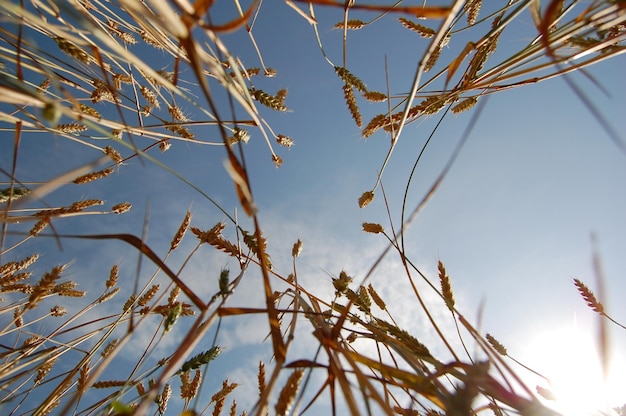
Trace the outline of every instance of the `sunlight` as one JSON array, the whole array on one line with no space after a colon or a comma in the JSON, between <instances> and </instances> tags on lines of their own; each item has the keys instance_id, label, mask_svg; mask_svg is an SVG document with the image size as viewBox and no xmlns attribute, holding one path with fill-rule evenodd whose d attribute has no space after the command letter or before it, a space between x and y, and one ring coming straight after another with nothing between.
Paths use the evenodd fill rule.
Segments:
<instances>
[{"instance_id":1,"label":"sunlight","mask_svg":"<svg viewBox=\"0 0 626 416\"><path fill-rule=\"evenodd\" d=\"M617 414L611 408L623 405L626 401L626 392L617 386L624 386L619 374L624 374L626 367L623 356L614 352L610 362L608 374L605 382L600 361L597 352L595 332L583 330L573 325L539 333L529 345L526 355L526 361L531 367L550 379L550 383L543 381L539 382L540 386L549 389L555 397L555 401L549 401L545 403L565 415Z\"/></svg>"}]
</instances>

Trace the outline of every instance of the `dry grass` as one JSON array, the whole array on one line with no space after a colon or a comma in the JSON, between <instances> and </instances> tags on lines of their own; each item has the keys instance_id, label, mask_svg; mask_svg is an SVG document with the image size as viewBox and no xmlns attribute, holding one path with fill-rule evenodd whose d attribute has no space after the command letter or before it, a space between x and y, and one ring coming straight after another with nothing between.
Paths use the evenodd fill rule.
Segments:
<instances>
[{"instance_id":1,"label":"dry grass","mask_svg":"<svg viewBox=\"0 0 626 416\"><path fill-rule=\"evenodd\" d=\"M266 160L279 167L284 161L272 146L286 152L295 143L291 137L275 132L266 119L267 110L287 112L287 89L276 86L271 94L262 89L278 72L266 66L253 33L260 1L247 6L234 0L239 15L216 19L211 1L171 2L165 0L104 2L96 0L48 2L10 0L0 3L0 127L13 138L13 166L1 166L5 177L0 194L0 303L2 347L0 351L1 408L9 414L171 414L182 411L219 415L245 380L225 381L211 393L203 392L203 382L223 378L210 364L220 358L222 321L259 313L267 318L272 356L269 372L261 362L256 370L259 394L250 414L283 414L312 408L326 396L334 414L476 414L488 410L496 414L551 414L536 397L550 392L526 388L504 358L515 361L492 335L483 336L458 312L445 264L438 262L438 276L426 276L416 268L400 242L409 218L389 234L381 224L364 222L363 230L383 238L396 253L414 292L416 313L423 312L450 359L438 358L419 338L397 324L392 308L364 278L358 285L345 270L332 280L335 297L323 300L299 284L296 262L304 247L299 239L291 249L292 272L285 276L274 270L252 191L244 153L252 132L267 143ZM392 136L375 185L357 200L361 209L373 202L388 161L405 125L450 108L453 113L471 110L483 96L569 74L625 52L626 24L623 3L601 0L584 7L559 8L553 0L542 13L531 0L517 0L481 18L481 0L453 1L450 7L365 5L317 0L309 3L287 1L305 25L312 24L331 79L343 92L349 114L360 128L367 109L379 102L382 107L360 130L364 138L383 130ZM177 230L168 230L165 254L160 256L146 239L130 234L104 234L82 227L78 236L59 233L54 224L94 215L127 214L133 203L87 199L50 207L45 200L53 190L78 184L84 189L104 183L133 163L155 165L192 188L219 211L223 219L204 230L205 217L192 227L190 208ZM378 20L389 20L414 32L416 44L426 42L410 91L399 94L370 91L347 61L347 30L375 30ZM73 241L119 244L141 255L153 268L150 276L114 264L97 275L82 276L63 263L37 271L39 255L29 246L44 239L52 244ZM221 153L246 219L240 218L162 161L162 153L178 146ZM24 139L41 134L96 152L97 156L62 175L43 173L35 181L24 181L16 163ZM206 285L214 295L206 298L187 284L186 268L203 250L235 262L240 270L216 269ZM523 12L531 12L535 26L534 41L494 63L489 60L499 47L500 34ZM344 19L333 27L344 31L343 55L334 63L321 41L314 9L328 6ZM440 298L457 325L457 334L444 334L413 282L417 273ZM228 305L251 266L261 273L263 307ZM244 67L238 51L229 51L222 35L234 31L247 32L260 67ZM295 325L305 325L316 341L315 357L287 357L297 339ZM592 291L577 278L574 285L592 310L614 322ZM475 36L458 56L448 56L446 46L451 39L462 38L470 26ZM483 362L451 345L454 337L473 342L484 358ZM155 52L171 64L171 72L155 66L148 57ZM378 357L369 356L359 349L360 340L376 347ZM349 18L353 10L372 15L369 21ZM182 265L168 259L174 251L183 258ZM312 373L322 374L322 384L310 382ZM161 342L177 328L175 342ZM237 402L233 400L228 413L238 414ZM416 23L415 17L434 19Z\"/></svg>"}]
</instances>

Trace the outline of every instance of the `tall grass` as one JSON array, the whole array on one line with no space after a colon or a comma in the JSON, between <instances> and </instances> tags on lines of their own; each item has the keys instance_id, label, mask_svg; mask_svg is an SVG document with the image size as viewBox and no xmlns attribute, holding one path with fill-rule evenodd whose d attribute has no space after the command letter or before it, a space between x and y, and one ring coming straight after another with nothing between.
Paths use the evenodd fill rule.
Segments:
<instances>
[{"instance_id":1,"label":"tall grass","mask_svg":"<svg viewBox=\"0 0 626 416\"><path fill-rule=\"evenodd\" d=\"M527 387L514 370L518 364L494 336L481 334L458 310L452 288L454 279L439 261L437 277L421 273L404 248L404 233L446 174L445 169L422 202L408 215L405 198L400 226L363 223L364 232L377 234L389 244L367 274L357 279L344 270L331 280L336 296L325 300L299 284L297 260L307 241L295 241L291 254L293 269L287 276L275 272L262 226L263 214L256 206L246 159L261 157L280 168L283 150L295 142L266 121L270 111L286 112L290 103L278 76L272 92L258 87L277 72L265 63L253 29L257 19L271 18L272 3L234 1L229 14L211 1L119 0L13 1L0 2L0 118L4 153L2 157L0 276L2 327L0 331L0 407L4 414L225 414L243 414L231 397L243 380L225 380L216 391L200 396L203 380L220 377L210 366L222 353L219 334L229 320L256 314L266 316L273 359L258 366L258 396L248 414L313 412L321 402L330 403L332 414L470 415L480 413L537 415L552 413L537 396L550 391ZM385 131L391 138L388 152L381 156L378 179L357 201L363 209L376 198L386 166L407 124L438 113L473 111L478 118L481 102L491 94L559 77L581 70L626 52L626 10L622 1L577 2L518 0L483 6L481 0L457 0L446 6L370 5L315 0L311 2L285 1L303 25L311 25L331 77L340 78L347 110L365 138ZM181 222L161 256L143 236L130 233L103 234L98 220L117 215L122 224L134 201L118 200L82 199L48 203L54 192L72 185L90 187L134 163L154 165L179 179L222 212L224 220L208 225L206 218L195 219L191 210L180 212ZM348 37L352 30L374 30L381 20L393 20L415 34L415 43L427 42L416 69L410 92L370 91L347 59ZM66 263L34 275L42 244L67 244L78 239L104 245L111 242L135 250L155 270L147 279L137 270L131 284L121 284L120 272L132 276L133 270L121 270L114 260L96 276L72 276ZM420 338L398 325L392 309L367 279L389 252L395 252L413 291L416 312L424 313L451 359L438 358ZM162 160L171 147L183 145L227 156L226 168L244 219ZM92 159L55 161L63 169L37 170L38 179L21 177L33 147L22 144L33 135L47 141L59 140L91 150ZM203 296L185 280L186 265L207 248L235 261L240 270L221 269L211 283L213 296ZM323 7L336 11L336 28L343 31L343 56L333 57L322 42L315 12ZM499 41L500 37L522 14L533 16L534 38L517 51ZM262 278L261 308L228 303L253 268ZM446 333L416 284L422 278L454 318L456 333ZM314 356L286 360L296 342L296 326L307 325L316 342ZM224 35L234 31L246 32L258 56L245 58L227 48ZM625 149L618 135L572 82L572 87L621 150ZM591 308L603 317L609 317L591 290L579 279L575 285ZM266 141L266 156L245 152L251 130ZM473 33L458 56L447 56L444 47L451 40ZM87 218L73 234L58 231L55 225ZM366 120L361 109L366 101L378 103L380 113ZM164 342L174 327L184 326L175 343ZM476 344L480 355L469 354L466 343ZM362 345L373 346L379 355L370 357ZM168 259L175 254L184 260L178 267ZM165 59L173 69L167 72L158 65ZM315 385L311 374L321 375L322 383ZM245 67L246 60L259 62L259 67ZM127 369L128 355L135 363Z\"/></svg>"}]
</instances>

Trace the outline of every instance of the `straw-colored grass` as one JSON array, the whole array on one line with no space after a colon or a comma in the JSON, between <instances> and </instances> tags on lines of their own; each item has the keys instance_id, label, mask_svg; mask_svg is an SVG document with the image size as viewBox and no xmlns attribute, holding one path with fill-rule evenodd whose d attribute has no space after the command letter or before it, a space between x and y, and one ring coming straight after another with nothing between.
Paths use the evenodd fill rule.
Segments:
<instances>
[{"instance_id":1,"label":"straw-colored grass","mask_svg":"<svg viewBox=\"0 0 626 416\"><path fill-rule=\"evenodd\" d=\"M0 386L0 408L4 414L205 414L222 415L228 398L230 415L302 412L319 413L315 406L330 403L332 414L474 415L490 410L495 414L552 415L539 399L550 391L526 387L510 363L521 366L491 334L483 337L459 311L444 262L437 263L438 276L421 274L404 248L403 232L415 215L396 226L365 222L362 229L389 244L379 260L372 259L372 272L387 252L396 251L406 279L414 290L415 313L424 314L450 360L444 359L417 334L398 326L393 309L365 278L357 279L342 270L332 281L333 298L325 299L300 286L297 265L307 241L305 235L292 246L293 270L284 275L273 269L272 257L290 253L269 253L273 236L262 234L263 215L256 206L246 158L262 158L279 168L295 141L268 123L270 110L285 113L292 108L277 71L266 65L255 37L255 22L275 5L264 2L234 3L237 13L221 17L213 1L123 0L67 0L52 2L7 0L0 2L0 125L9 154L3 156L0 196ZM358 198L358 206L365 209L380 192L389 209L381 184L387 164L406 125L438 113L472 111L484 96L566 75L620 55L625 51L626 17L623 2L602 0L589 3L549 1L541 10L535 0L517 0L488 5L478 0L455 0L449 6L369 4L317 0L306 2L288 0L294 18L311 27L328 68L328 80L343 90L347 112L365 137L391 135L388 152L381 157L376 183ZM104 185L130 164L152 164L194 190L220 212L219 223L187 210L177 230L146 220L146 227L168 237L163 244L132 233L103 234L97 220L69 235L55 226L94 215L106 216L124 224L134 201L120 202L114 193L106 199L84 198L90 188ZM348 61L348 32L376 29L382 21L403 26L416 40L405 48L422 53L409 91L384 93L368 90L364 71ZM241 414L235 396L249 380L226 380L212 363L221 360L223 323L249 315L263 314L269 327L266 341L273 355L249 372L257 374L258 396L245 398L255 404ZM237 196L237 206L225 206L163 161L163 152L175 147L220 153ZM104 248L114 243L143 258L136 270L119 267L115 258L94 275L81 275L81 257L71 264L38 265L40 242L62 246L69 241L88 241ZM92 160L54 160L68 172L54 175L31 166L24 141L33 135L95 152ZM187 282L188 264L205 253L236 263L240 270L219 267L202 277L214 295L206 297ZM415 285L414 275L421 275L456 324L457 334L445 334ZM532 40L517 50L503 49L500 36L524 12L533 17ZM251 268L258 269L263 288L254 307L230 304ZM293 357L296 327L304 325L315 341L313 356ZM321 25L343 31L343 54L333 57L319 34ZM592 291L578 278L573 284L591 309L618 325ZM228 48L224 34L236 31L247 34L254 49L253 57ZM46 200L54 190L80 185L80 197L53 207ZM340 22L320 22L314 12L325 6ZM246 151L252 136L265 142L267 153ZM450 56L446 45L453 39L468 44L457 56ZM465 349L466 341L475 345L482 358L478 360ZM359 347L374 344L379 356L370 356ZM169 65L167 71L150 58L155 54ZM604 124L617 145L620 139ZM21 176L32 167L34 178ZM444 172L423 203L433 194Z\"/></svg>"}]
</instances>

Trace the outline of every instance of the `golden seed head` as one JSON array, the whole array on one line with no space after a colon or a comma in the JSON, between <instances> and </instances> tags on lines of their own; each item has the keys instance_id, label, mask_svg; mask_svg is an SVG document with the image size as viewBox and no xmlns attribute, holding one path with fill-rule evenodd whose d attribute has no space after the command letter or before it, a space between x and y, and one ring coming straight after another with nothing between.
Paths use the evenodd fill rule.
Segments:
<instances>
[{"instance_id":1,"label":"golden seed head","mask_svg":"<svg viewBox=\"0 0 626 416\"><path fill-rule=\"evenodd\" d=\"M272 155L272 160L273 162L277 168L281 166L283 163L283 162L282 158L276 155Z\"/></svg>"},{"instance_id":2,"label":"golden seed head","mask_svg":"<svg viewBox=\"0 0 626 416\"><path fill-rule=\"evenodd\" d=\"M403 17L401 17L398 19L403 26L417 33L421 36L425 38L430 38L434 36L436 32L434 29L421 25Z\"/></svg>"},{"instance_id":3,"label":"golden seed head","mask_svg":"<svg viewBox=\"0 0 626 416\"><path fill-rule=\"evenodd\" d=\"M345 25L347 29L352 30L357 30L362 28L367 24L361 20L357 19L351 19L347 21ZM344 27L344 23L342 20L342 22L335 23L334 28L341 29L345 28Z\"/></svg>"},{"instance_id":4,"label":"golden seed head","mask_svg":"<svg viewBox=\"0 0 626 416\"><path fill-rule=\"evenodd\" d=\"M506 348L491 335L490 334L486 334L486 338L487 340L494 349L500 354L504 356L507 356L507 352Z\"/></svg>"},{"instance_id":5,"label":"golden seed head","mask_svg":"<svg viewBox=\"0 0 626 416\"><path fill-rule=\"evenodd\" d=\"M110 146L106 146L103 150L104 153L108 156L117 164L121 163L123 159L121 155L117 150Z\"/></svg>"},{"instance_id":6,"label":"golden seed head","mask_svg":"<svg viewBox=\"0 0 626 416\"><path fill-rule=\"evenodd\" d=\"M301 254L302 250L302 243L300 239L298 239L296 243L293 245L292 252L292 257L296 258L297 257Z\"/></svg>"},{"instance_id":7,"label":"golden seed head","mask_svg":"<svg viewBox=\"0 0 626 416\"><path fill-rule=\"evenodd\" d=\"M121 203L115 205L111 208L112 212L116 214L121 214L127 212L131 209L132 205L129 203Z\"/></svg>"},{"instance_id":8,"label":"golden seed head","mask_svg":"<svg viewBox=\"0 0 626 416\"><path fill-rule=\"evenodd\" d=\"M334 287L337 292L341 294L346 293L350 284L352 283L353 279L352 277L348 275L345 271L341 271L339 277L340 278L333 278L332 281Z\"/></svg>"},{"instance_id":9,"label":"golden seed head","mask_svg":"<svg viewBox=\"0 0 626 416\"><path fill-rule=\"evenodd\" d=\"M50 314L55 317L60 317L66 314L67 313L66 309L62 306L57 305L50 309Z\"/></svg>"},{"instance_id":10,"label":"golden seed head","mask_svg":"<svg viewBox=\"0 0 626 416\"><path fill-rule=\"evenodd\" d=\"M372 102L384 102L388 99L387 94L375 91L368 91L364 93L363 92L363 97L369 101Z\"/></svg>"},{"instance_id":11,"label":"golden seed head","mask_svg":"<svg viewBox=\"0 0 626 416\"><path fill-rule=\"evenodd\" d=\"M289 148L294 144L293 140L289 137L281 134L278 134L276 140L279 145Z\"/></svg>"},{"instance_id":12,"label":"golden seed head","mask_svg":"<svg viewBox=\"0 0 626 416\"><path fill-rule=\"evenodd\" d=\"M380 233L384 233L384 228L379 224L375 223L371 223L363 222L362 225L364 231L370 233L376 233L374 234Z\"/></svg>"},{"instance_id":13,"label":"golden seed head","mask_svg":"<svg viewBox=\"0 0 626 416\"><path fill-rule=\"evenodd\" d=\"M358 201L359 207L362 208L370 204L374 197L374 193L371 191L365 191L361 196Z\"/></svg>"},{"instance_id":14,"label":"golden seed head","mask_svg":"<svg viewBox=\"0 0 626 416\"><path fill-rule=\"evenodd\" d=\"M82 132L87 130L87 126L83 124L75 122L70 123L62 124L57 125L56 129L65 133L75 133Z\"/></svg>"},{"instance_id":15,"label":"golden seed head","mask_svg":"<svg viewBox=\"0 0 626 416\"><path fill-rule=\"evenodd\" d=\"M165 139L159 142L159 148L162 153L168 150L171 146L169 139Z\"/></svg>"},{"instance_id":16,"label":"golden seed head","mask_svg":"<svg viewBox=\"0 0 626 416\"><path fill-rule=\"evenodd\" d=\"M346 101L347 105L353 119L359 128L362 124L362 117L355 98L354 91L352 86L348 84L344 84L343 89L344 93L344 97Z\"/></svg>"},{"instance_id":17,"label":"golden seed head","mask_svg":"<svg viewBox=\"0 0 626 416\"><path fill-rule=\"evenodd\" d=\"M451 109L452 112L456 114L457 113L463 112L468 110L472 108L477 102L477 98L475 97L470 97L463 100L453 107Z\"/></svg>"},{"instance_id":18,"label":"golden seed head","mask_svg":"<svg viewBox=\"0 0 626 416\"><path fill-rule=\"evenodd\" d=\"M106 177L113 173L114 169L112 167L100 171L94 172L81 176L72 181L76 184L83 184L88 183L101 178Z\"/></svg>"}]
</instances>

